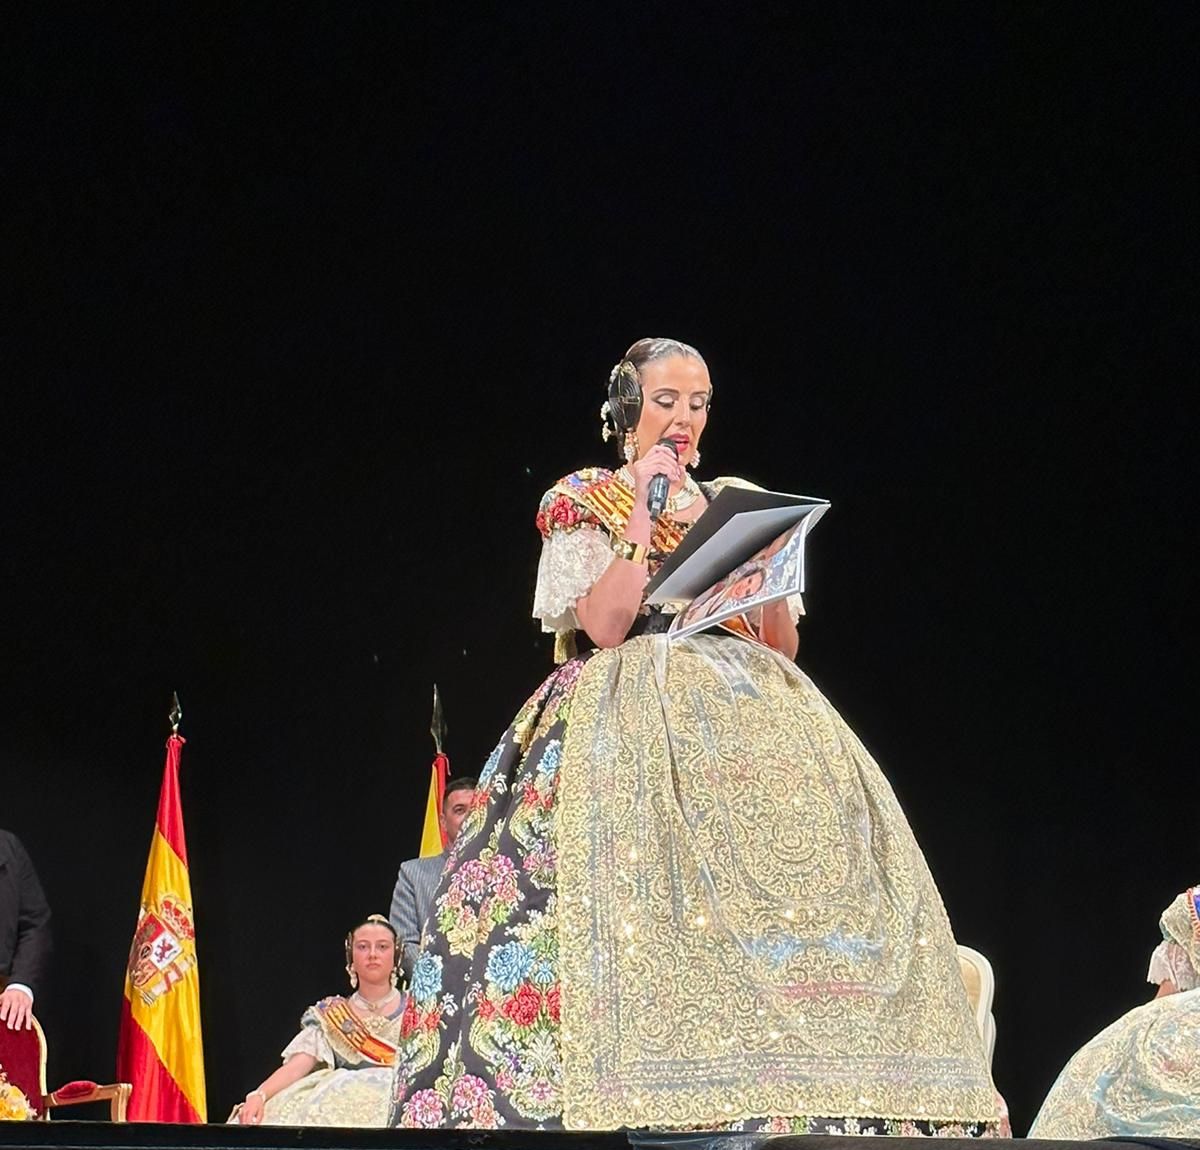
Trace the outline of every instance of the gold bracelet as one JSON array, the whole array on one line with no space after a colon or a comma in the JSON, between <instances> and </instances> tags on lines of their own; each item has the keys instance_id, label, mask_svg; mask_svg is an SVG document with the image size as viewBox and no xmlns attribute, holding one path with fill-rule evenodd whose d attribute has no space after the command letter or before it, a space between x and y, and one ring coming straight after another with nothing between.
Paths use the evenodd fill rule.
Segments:
<instances>
[{"instance_id":1,"label":"gold bracelet","mask_svg":"<svg viewBox=\"0 0 1200 1150\"><path fill-rule=\"evenodd\" d=\"M637 564L646 564L649 549L647 545L637 543L624 539L612 541L612 549L618 557Z\"/></svg>"}]
</instances>

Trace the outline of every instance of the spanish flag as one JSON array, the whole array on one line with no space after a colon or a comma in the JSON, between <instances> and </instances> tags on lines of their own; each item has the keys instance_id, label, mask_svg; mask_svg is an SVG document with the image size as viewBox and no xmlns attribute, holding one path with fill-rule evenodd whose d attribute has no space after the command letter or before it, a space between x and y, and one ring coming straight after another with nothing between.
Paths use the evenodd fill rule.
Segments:
<instances>
[{"instance_id":1,"label":"spanish flag","mask_svg":"<svg viewBox=\"0 0 1200 1150\"><path fill-rule=\"evenodd\" d=\"M140 911L129 957L122 1009L118 1054L118 1078L133 1085L128 1114L130 1121L200 1123L207 1121L194 920L179 784L180 753L184 740L175 730L169 737L157 815L141 897Z\"/></svg>"}]
</instances>

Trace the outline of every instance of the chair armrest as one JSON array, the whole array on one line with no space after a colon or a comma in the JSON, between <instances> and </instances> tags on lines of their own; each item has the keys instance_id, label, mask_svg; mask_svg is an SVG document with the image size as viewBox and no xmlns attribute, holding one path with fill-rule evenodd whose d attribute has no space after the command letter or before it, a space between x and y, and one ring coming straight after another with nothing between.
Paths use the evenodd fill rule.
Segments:
<instances>
[{"instance_id":1,"label":"chair armrest","mask_svg":"<svg viewBox=\"0 0 1200 1150\"><path fill-rule=\"evenodd\" d=\"M116 1122L125 1122L128 1104L132 1089L130 1083L121 1083L101 1085L91 1082L80 1081L66 1084L58 1090L45 1095L47 1108L91 1102L108 1100L111 1104L111 1121Z\"/></svg>"}]
</instances>

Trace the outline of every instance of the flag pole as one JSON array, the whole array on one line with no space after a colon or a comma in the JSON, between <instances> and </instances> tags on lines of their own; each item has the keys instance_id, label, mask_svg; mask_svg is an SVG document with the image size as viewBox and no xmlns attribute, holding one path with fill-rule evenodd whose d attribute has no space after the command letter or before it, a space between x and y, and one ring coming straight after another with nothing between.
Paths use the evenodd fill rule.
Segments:
<instances>
[{"instance_id":1,"label":"flag pole","mask_svg":"<svg viewBox=\"0 0 1200 1150\"><path fill-rule=\"evenodd\" d=\"M436 754L441 755L444 751L443 745L446 732L443 710L438 687L436 682L433 687L433 708L431 720L431 732L434 742Z\"/></svg>"}]
</instances>

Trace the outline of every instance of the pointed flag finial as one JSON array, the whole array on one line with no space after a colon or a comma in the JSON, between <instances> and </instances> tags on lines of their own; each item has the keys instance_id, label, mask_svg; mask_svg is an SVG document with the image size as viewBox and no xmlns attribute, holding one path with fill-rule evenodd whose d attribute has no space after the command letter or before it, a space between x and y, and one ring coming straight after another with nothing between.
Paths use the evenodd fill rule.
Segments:
<instances>
[{"instance_id":1,"label":"pointed flag finial","mask_svg":"<svg viewBox=\"0 0 1200 1150\"><path fill-rule=\"evenodd\" d=\"M182 718L182 710L177 693L173 691L171 709L168 716L172 726L172 733L177 735L180 722Z\"/></svg>"},{"instance_id":2,"label":"pointed flag finial","mask_svg":"<svg viewBox=\"0 0 1200 1150\"><path fill-rule=\"evenodd\" d=\"M435 682L433 690L433 707L430 731L438 754L443 754L443 746L446 730L439 690Z\"/></svg>"}]
</instances>

